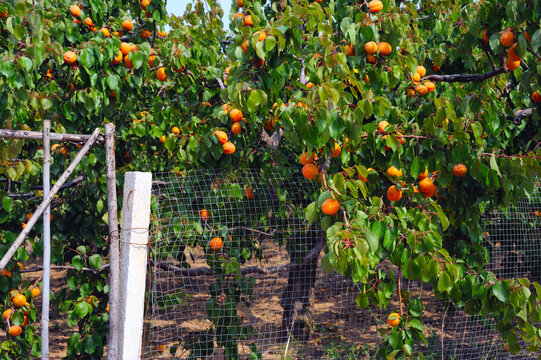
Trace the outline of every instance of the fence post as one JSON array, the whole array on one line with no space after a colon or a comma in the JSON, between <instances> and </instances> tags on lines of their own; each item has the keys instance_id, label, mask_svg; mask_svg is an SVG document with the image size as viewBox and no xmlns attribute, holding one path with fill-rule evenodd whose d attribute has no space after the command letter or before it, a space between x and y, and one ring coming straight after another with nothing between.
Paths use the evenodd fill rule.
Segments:
<instances>
[{"instance_id":1,"label":"fence post","mask_svg":"<svg viewBox=\"0 0 541 360\"><path fill-rule=\"evenodd\" d=\"M152 174L148 172L126 172L124 182L121 228L120 297L120 354L119 359L126 360L141 359L143 327L144 323L144 304L149 231L151 191L152 185Z\"/></svg>"}]
</instances>

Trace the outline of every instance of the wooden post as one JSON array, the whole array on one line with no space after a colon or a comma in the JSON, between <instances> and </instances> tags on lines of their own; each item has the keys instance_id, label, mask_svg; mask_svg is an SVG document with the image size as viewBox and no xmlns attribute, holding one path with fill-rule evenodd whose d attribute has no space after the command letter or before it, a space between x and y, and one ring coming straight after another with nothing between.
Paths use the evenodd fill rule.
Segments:
<instances>
[{"instance_id":1,"label":"wooden post","mask_svg":"<svg viewBox=\"0 0 541 360\"><path fill-rule=\"evenodd\" d=\"M50 255L51 251L50 222L50 205L46 205L43 215L43 278L41 328L41 360L49 360L49 333L50 281ZM50 191L50 130L51 120L45 119L43 126L43 198L46 199Z\"/></svg>"},{"instance_id":2,"label":"wooden post","mask_svg":"<svg viewBox=\"0 0 541 360\"><path fill-rule=\"evenodd\" d=\"M96 128L92 135L81 149L77 155L54 185L49 194L42 202L34 212L34 215L30 218L25 227L0 261L0 270L4 269L15 253L24 241L40 216L44 213L46 207L49 206L52 200L61 187L72 173L98 137L100 133L100 129Z\"/></svg>"},{"instance_id":3,"label":"wooden post","mask_svg":"<svg viewBox=\"0 0 541 360\"><path fill-rule=\"evenodd\" d=\"M127 172L125 176L124 185L121 229L122 227L121 238L122 243L121 252L121 279L120 318L121 330L120 355L117 359L126 360L140 359L142 351L142 341L144 321L144 308L146 277L150 214L150 207L152 184L152 174L147 172Z\"/></svg>"},{"instance_id":4,"label":"wooden post","mask_svg":"<svg viewBox=\"0 0 541 360\"><path fill-rule=\"evenodd\" d=\"M108 349L107 360L115 360L119 359L118 354L120 334L119 319L120 319L119 302L120 280L119 271L120 273L118 219L116 184L116 172L114 142L115 130L114 124L108 123L105 127L106 172L108 212L109 240L110 276L109 307L110 305L109 318L109 330Z\"/></svg>"},{"instance_id":5,"label":"wooden post","mask_svg":"<svg viewBox=\"0 0 541 360\"><path fill-rule=\"evenodd\" d=\"M0 138L11 138L31 140L43 140L43 133L35 131L20 130L4 129L0 129ZM84 143L89 140L92 135L78 134L66 134L50 133L50 141L67 142ZM100 133L95 141L98 143L104 143L104 137Z\"/></svg>"}]
</instances>

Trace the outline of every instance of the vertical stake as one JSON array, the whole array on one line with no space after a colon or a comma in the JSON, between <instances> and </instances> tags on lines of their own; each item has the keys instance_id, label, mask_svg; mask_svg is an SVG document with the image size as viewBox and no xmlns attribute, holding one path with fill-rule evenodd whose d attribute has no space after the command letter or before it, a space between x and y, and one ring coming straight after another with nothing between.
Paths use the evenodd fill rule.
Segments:
<instances>
[{"instance_id":1,"label":"vertical stake","mask_svg":"<svg viewBox=\"0 0 541 360\"><path fill-rule=\"evenodd\" d=\"M50 240L50 205L48 205L43 212L43 279L41 329L41 360L49 360L49 328L50 288L50 253L51 249ZM50 127L51 123L49 119L45 119L43 123L43 197L44 201L48 197L50 189Z\"/></svg>"},{"instance_id":2,"label":"vertical stake","mask_svg":"<svg viewBox=\"0 0 541 360\"><path fill-rule=\"evenodd\" d=\"M116 181L116 172L114 142L115 128L114 124L108 123L105 127L106 172L108 215L109 238L110 276L110 281L109 304L110 308L109 315L109 328L108 351L107 360L118 360L119 336L120 331L119 322L120 318L119 303L120 278L119 273L120 269L119 262L119 241L117 204Z\"/></svg>"},{"instance_id":3,"label":"vertical stake","mask_svg":"<svg viewBox=\"0 0 541 360\"><path fill-rule=\"evenodd\" d=\"M144 319L144 310L146 283L146 277L150 214L150 208L152 184L152 172L126 172L124 181L121 229L121 272L120 281L121 285L120 300L120 325L121 331L119 360L125 360L140 359L142 351Z\"/></svg>"}]
</instances>

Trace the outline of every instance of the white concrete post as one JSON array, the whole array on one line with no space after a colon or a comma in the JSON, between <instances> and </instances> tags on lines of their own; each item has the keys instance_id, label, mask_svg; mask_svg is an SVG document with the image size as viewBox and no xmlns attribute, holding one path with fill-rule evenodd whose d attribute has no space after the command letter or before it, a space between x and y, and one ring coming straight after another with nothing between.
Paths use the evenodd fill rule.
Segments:
<instances>
[{"instance_id":1,"label":"white concrete post","mask_svg":"<svg viewBox=\"0 0 541 360\"><path fill-rule=\"evenodd\" d=\"M150 210L152 179L152 174L145 172L126 172L124 183L121 229L120 295L120 354L119 359L126 360L141 359L142 340L144 320L144 302L146 279L147 256L149 232Z\"/></svg>"}]
</instances>

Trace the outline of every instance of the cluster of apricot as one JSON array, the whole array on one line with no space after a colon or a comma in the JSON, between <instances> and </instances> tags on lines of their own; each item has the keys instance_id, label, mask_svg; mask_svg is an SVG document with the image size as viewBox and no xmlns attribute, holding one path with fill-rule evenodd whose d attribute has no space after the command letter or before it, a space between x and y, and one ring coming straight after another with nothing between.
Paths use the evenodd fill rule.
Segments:
<instances>
[{"instance_id":1,"label":"cluster of apricot","mask_svg":"<svg viewBox=\"0 0 541 360\"><path fill-rule=\"evenodd\" d=\"M233 22L238 20L242 22L244 26L250 27L254 25L253 20L251 15L246 15L241 12L236 12L233 17ZM258 67L262 67L266 61L256 55L253 60L254 66ZM257 35L259 42L263 42L266 39L267 35L265 31L260 30L255 33L254 36ZM248 54L248 50L249 40L246 40L241 44L241 48L244 53ZM238 8L245 8L245 4L244 4L243 0L236 0L236 4Z\"/></svg>"},{"instance_id":2,"label":"cluster of apricot","mask_svg":"<svg viewBox=\"0 0 541 360\"><path fill-rule=\"evenodd\" d=\"M136 45L122 42L120 48L111 61L114 64L120 64L123 60L126 68L133 69L133 63L129 55L133 51L139 51ZM95 32L96 28L91 18L87 17L82 22L78 19L84 6L80 5L72 5L69 9L70 13L74 18L73 22L81 27L84 23L90 31ZM133 32L134 24L132 20L127 19L122 22L121 26L121 30L113 31L113 35L120 37L124 33ZM70 50L64 53L63 57L66 64L74 67L78 62L77 54L74 51ZM156 78L161 81L167 81L167 76L163 67L159 67L156 72ZM147 29L141 28L139 32L140 37L144 39L148 38L151 32ZM100 31L106 39L111 36L110 30L106 27L102 27ZM154 61L157 54L153 48L148 61L150 67ZM141 7L144 11L151 2L148 0L143 0L141 3ZM157 34L159 37L163 37L167 36L167 32L163 31L158 31ZM47 73L47 77L53 77L49 69ZM147 11L147 17L151 16Z\"/></svg>"},{"instance_id":3,"label":"cluster of apricot","mask_svg":"<svg viewBox=\"0 0 541 360\"><path fill-rule=\"evenodd\" d=\"M422 78L426 75L426 68L423 66L417 66L415 74L412 74L412 80L415 87L407 90L407 95L412 98L416 94L423 96L427 94L434 91L436 87L434 83L430 81L426 81L421 84L420 82Z\"/></svg>"},{"instance_id":4,"label":"cluster of apricot","mask_svg":"<svg viewBox=\"0 0 541 360\"><path fill-rule=\"evenodd\" d=\"M23 329L28 323L28 317L30 305L27 300L26 296L19 290L14 289L10 291L12 307L7 309L3 312L3 316L4 320L7 324L8 328L8 334L13 337L17 337L22 333ZM23 321L18 324L12 323L13 315L21 310L23 317ZM33 286L28 289L32 298L36 297L41 293L38 287Z\"/></svg>"},{"instance_id":5,"label":"cluster of apricot","mask_svg":"<svg viewBox=\"0 0 541 360\"><path fill-rule=\"evenodd\" d=\"M373 63L374 65L377 61L376 54L378 53L383 56L389 56L392 51L391 45L386 42L382 42L376 43L373 41L369 41L364 45L364 49L367 54L366 58L368 63ZM346 46L347 51L345 55L350 56L354 55L354 50Z\"/></svg>"}]
</instances>

